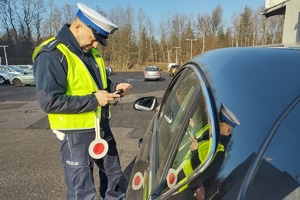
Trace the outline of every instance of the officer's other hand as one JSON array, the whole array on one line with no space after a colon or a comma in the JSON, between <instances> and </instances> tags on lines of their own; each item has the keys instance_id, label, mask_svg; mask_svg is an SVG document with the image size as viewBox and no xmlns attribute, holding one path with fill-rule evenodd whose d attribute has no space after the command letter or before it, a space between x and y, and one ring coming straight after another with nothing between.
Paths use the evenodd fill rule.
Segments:
<instances>
[{"instance_id":1,"label":"officer's other hand","mask_svg":"<svg viewBox=\"0 0 300 200\"><path fill-rule=\"evenodd\" d=\"M191 132L189 132L190 138L189 137L190 143L190 150L193 151L198 149L198 142L196 138L195 138Z\"/></svg>"},{"instance_id":2,"label":"officer's other hand","mask_svg":"<svg viewBox=\"0 0 300 200\"><path fill-rule=\"evenodd\" d=\"M105 90L99 90L95 93L94 94L97 99L99 105L102 106L104 106L109 103L108 102L112 101L116 98L119 98L120 96L119 94L111 93L109 93Z\"/></svg>"},{"instance_id":3,"label":"officer's other hand","mask_svg":"<svg viewBox=\"0 0 300 200\"><path fill-rule=\"evenodd\" d=\"M123 94L122 92L121 96L125 96L128 91L132 88L132 85L128 83L119 83L118 85L117 83L116 90L122 89L123 90Z\"/></svg>"}]
</instances>

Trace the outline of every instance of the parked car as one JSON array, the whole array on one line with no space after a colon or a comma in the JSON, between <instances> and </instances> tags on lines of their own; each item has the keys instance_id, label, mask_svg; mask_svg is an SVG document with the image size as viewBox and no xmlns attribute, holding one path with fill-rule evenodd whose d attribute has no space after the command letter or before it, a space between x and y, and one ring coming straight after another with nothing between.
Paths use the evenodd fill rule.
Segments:
<instances>
[{"instance_id":1,"label":"parked car","mask_svg":"<svg viewBox=\"0 0 300 200\"><path fill-rule=\"evenodd\" d=\"M30 68L28 69L21 74L16 74L10 77L9 80L10 84L12 84L18 87L28 85L35 85L35 82L33 74L33 70L34 69Z\"/></svg>"},{"instance_id":2,"label":"parked car","mask_svg":"<svg viewBox=\"0 0 300 200\"><path fill-rule=\"evenodd\" d=\"M169 76L174 76L176 74L180 67L180 65L172 65L170 69L169 70Z\"/></svg>"},{"instance_id":3,"label":"parked car","mask_svg":"<svg viewBox=\"0 0 300 200\"><path fill-rule=\"evenodd\" d=\"M144 97L134 102L134 108L140 110L156 110L142 140L140 149L135 161L126 194L127 199L170 199L174 200L191 199L224 199L228 200L239 199L255 200L260 199L278 199L293 200L300 199L300 161L299 157L300 147L299 143L300 139L299 129L300 103L300 48L292 48L280 46L282 48L262 47L241 47L220 49L209 51L195 57L181 67L168 86L159 106L154 106L158 103L156 97ZM220 150L220 118L219 113L223 103L239 120L241 125L235 126L226 149L225 159L221 162L221 166L212 170L216 162L215 156ZM194 119L198 124L201 133L197 139L199 143L206 141L206 151L200 149L194 154L189 151L190 119ZM188 172L184 168L189 160L202 153L203 161ZM193 118L197 110L198 118Z\"/></svg>"},{"instance_id":4,"label":"parked car","mask_svg":"<svg viewBox=\"0 0 300 200\"><path fill-rule=\"evenodd\" d=\"M11 74L21 74L25 71L15 66L9 65L0 65L0 72L5 72Z\"/></svg>"},{"instance_id":5,"label":"parked car","mask_svg":"<svg viewBox=\"0 0 300 200\"><path fill-rule=\"evenodd\" d=\"M12 75L13 77L13 74L5 72L1 72L0 70L0 84L8 83L9 81L9 79Z\"/></svg>"},{"instance_id":6,"label":"parked car","mask_svg":"<svg viewBox=\"0 0 300 200\"><path fill-rule=\"evenodd\" d=\"M159 67L154 65L150 65L149 67L148 65L144 71L144 81L151 80L158 80L158 81L162 79L162 75L161 71L162 71Z\"/></svg>"},{"instance_id":7,"label":"parked car","mask_svg":"<svg viewBox=\"0 0 300 200\"><path fill-rule=\"evenodd\" d=\"M32 65L15 65L15 66L24 71L28 69L32 68Z\"/></svg>"}]
</instances>

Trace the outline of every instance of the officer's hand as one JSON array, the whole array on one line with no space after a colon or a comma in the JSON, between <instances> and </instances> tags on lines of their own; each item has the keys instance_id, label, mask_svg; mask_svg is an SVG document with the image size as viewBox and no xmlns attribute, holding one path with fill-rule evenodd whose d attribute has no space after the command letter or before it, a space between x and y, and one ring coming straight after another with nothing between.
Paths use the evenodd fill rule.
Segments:
<instances>
[{"instance_id":1,"label":"officer's hand","mask_svg":"<svg viewBox=\"0 0 300 200\"><path fill-rule=\"evenodd\" d=\"M109 103L109 102L114 100L115 98L119 98L120 96L119 94L111 93L109 93L105 90L99 90L95 93L94 94L97 99L98 103L100 106L104 106Z\"/></svg>"},{"instance_id":2,"label":"officer's hand","mask_svg":"<svg viewBox=\"0 0 300 200\"><path fill-rule=\"evenodd\" d=\"M189 132L190 138L190 149L191 151L199 149L198 148L198 142L196 138L195 138L191 132Z\"/></svg>"},{"instance_id":3,"label":"officer's hand","mask_svg":"<svg viewBox=\"0 0 300 200\"><path fill-rule=\"evenodd\" d=\"M128 83L120 83L116 86L116 90L122 89L123 90L123 94L122 92L121 96L125 96L128 91L132 88L132 85Z\"/></svg>"}]
</instances>

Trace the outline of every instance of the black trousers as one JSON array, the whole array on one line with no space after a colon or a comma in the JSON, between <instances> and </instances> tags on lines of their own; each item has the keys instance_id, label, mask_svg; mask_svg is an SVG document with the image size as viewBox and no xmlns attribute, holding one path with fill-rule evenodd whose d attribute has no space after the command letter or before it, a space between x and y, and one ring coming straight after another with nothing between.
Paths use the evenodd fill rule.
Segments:
<instances>
[{"instance_id":1,"label":"black trousers","mask_svg":"<svg viewBox=\"0 0 300 200\"><path fill-rule=\"evenodd\" d=\"M108 123L108 125L101 128L101 138L105 139L108 143L109 147L107 155L100 159L95 160L91 158L88 152L89 145L95 138L95 132L93 131L84 132L80 131L67 131L65 139L61 143L61 158L64 169L66 184L68 188L67 197L68 200L81 199L87 200L95 198L96 193L94 185L93 170L94 163L98 166L99 170L100 188L100 193L101 197L108 200L117 199L122 193L122 192L119 186L119 182L122 176L122 172L118 152L116 147L116 143L114 139L110 128Z\"/></svg>"}]
</instances>

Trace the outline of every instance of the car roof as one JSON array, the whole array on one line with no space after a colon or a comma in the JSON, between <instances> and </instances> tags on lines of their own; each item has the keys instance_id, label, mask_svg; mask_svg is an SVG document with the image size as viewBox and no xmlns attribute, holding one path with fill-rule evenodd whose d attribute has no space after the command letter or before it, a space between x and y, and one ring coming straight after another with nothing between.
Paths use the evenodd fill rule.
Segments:
<instances>
[{"instance_id":1,"label":"car roof","mask_svg":"<svg viewBox=\"0 0 300 200\"><path fill-rule=\"evenodd\" d=\"M221 103L225 104L239 119L242 124L234 129L234 137L248 137L248 140L242 139L240 143L235 143L239 148L251 151L256 148L259 148L260 142L255 147L247 149L248 141L257 140L256 134L267 135L283 112L293 101L299 97L300 91L300 78L299 80L300 69L299 65L300 61L300 51L295 49L279 48L249 47L239 47L237 48L228 48L215 50L207 52L195 57L184 66L187 67L191 64L196 66L201 72L205 76L206 82L217 110L219 110ZM231 152L234 154L239 152Z\"/></svg>"},{"instance_id":2,"label":"car roof","mask_svg":"<svg viewBox=\"0 0 300 200\"><path fill-rule=\"evenodd\" d=\"M260 101L269 103L275 97L280 98L285 97L282 101L282 107L300 94L300 82L299 75L300 69L299 65L300 59L300 51L291 49L248 47L242 47L240 48L228 48L215 50L211 52L203 54L194 58L191 62L195 62L205 75L214 94L217 101L217 105L224 101L229 102L225 105L237 104L240 101L246 98L256 99ZM220 59L213 59L214 56ZM244 106L245 104L241 102L240 104ZM250 101L248 105L252 104Z\"/></svg>"}]
</instances>

